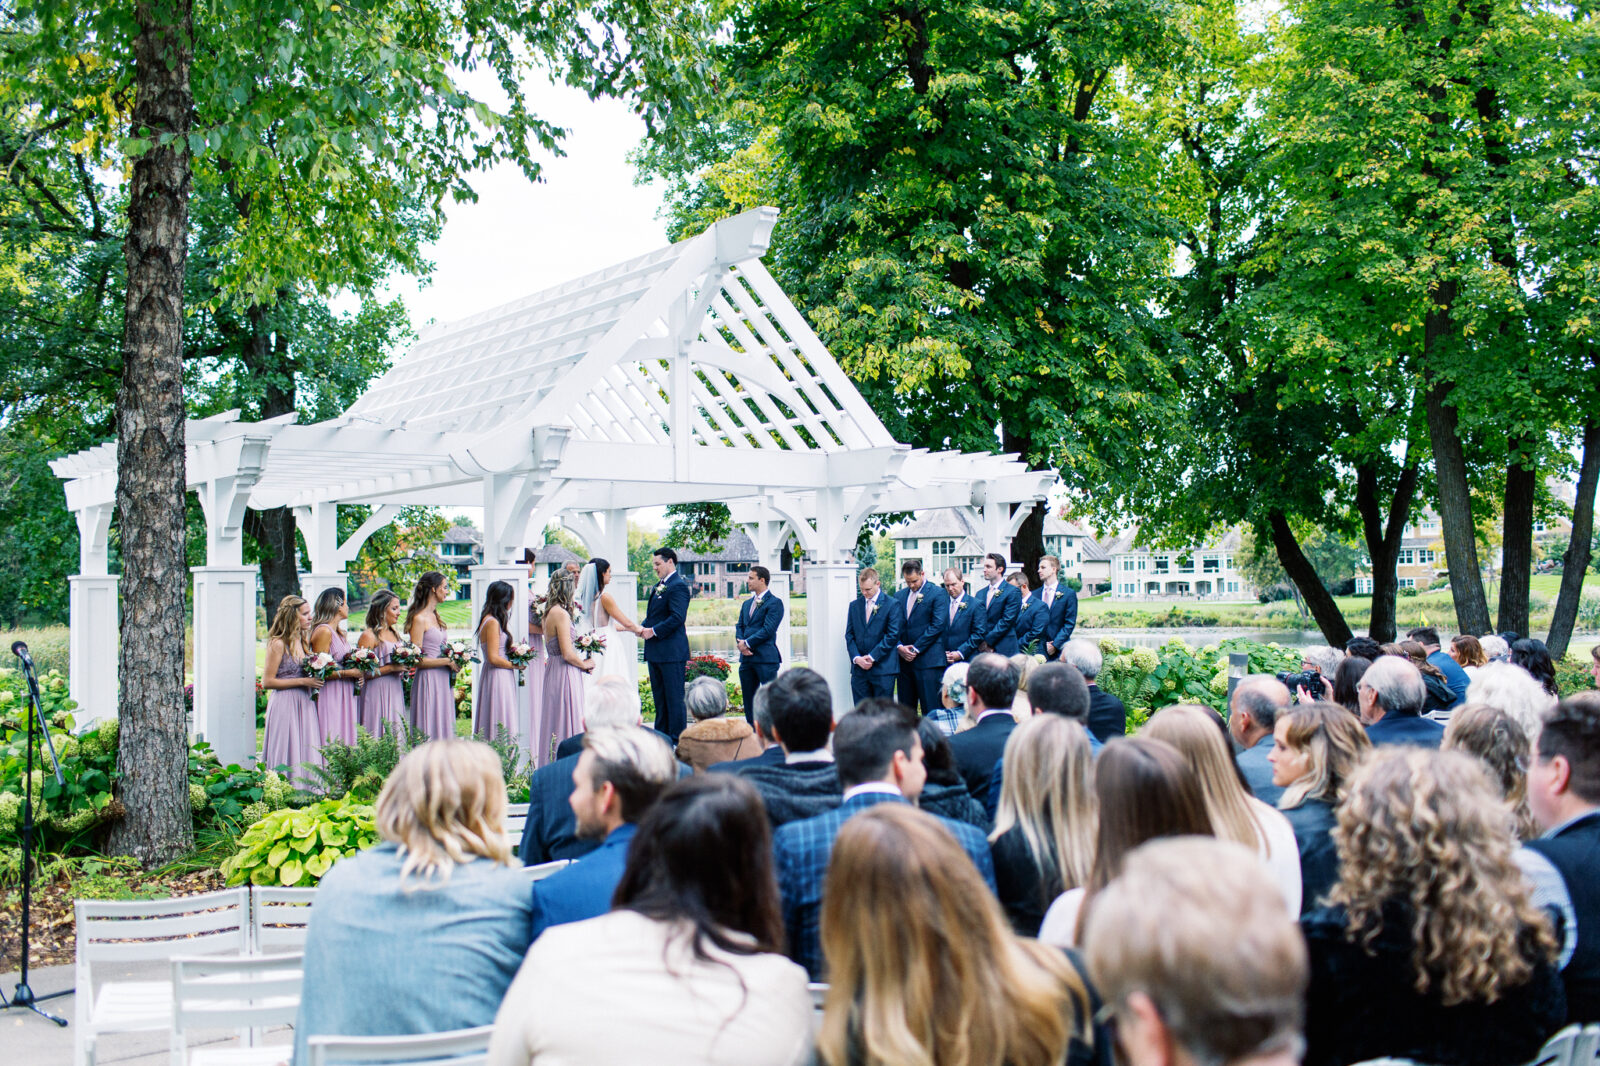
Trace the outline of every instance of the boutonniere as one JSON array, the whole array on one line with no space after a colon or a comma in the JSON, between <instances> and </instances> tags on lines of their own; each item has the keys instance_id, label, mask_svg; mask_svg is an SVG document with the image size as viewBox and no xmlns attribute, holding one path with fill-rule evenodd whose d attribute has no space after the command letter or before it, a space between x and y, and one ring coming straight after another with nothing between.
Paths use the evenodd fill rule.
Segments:
<instances>
[{"instance_id":1,"label":"boutonniere","mask_svg":"<svg viewBox=\"0 0 1600 1066\"><path fill-rule=\"evenodd\" d=\"M923 600L923 594L920 592L916 592L913 603L921 603Z\"/></svg>"},{"instance_id":2,"label":"boutonniere","mask_svg":"<svg viewBox=\"0 0 1600 1066\"><path fill-rule=\"evenodd\" d=\"M960 613L960 611L966 610L969 605L969 601L963 600L958 605L957 609L957 613Z\"/></svg>"}]
</instances>

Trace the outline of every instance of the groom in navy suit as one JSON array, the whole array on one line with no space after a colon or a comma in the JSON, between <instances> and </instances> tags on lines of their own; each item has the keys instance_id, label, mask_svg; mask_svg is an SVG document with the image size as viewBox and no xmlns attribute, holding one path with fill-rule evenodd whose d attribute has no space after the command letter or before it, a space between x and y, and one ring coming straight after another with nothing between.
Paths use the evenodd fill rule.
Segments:
<instances>
[{"instance_id":1,"label":"groom in navy suit","mask_svg":"<svg viewBox=\"0 0 1600 1066\"><path fill-rule=\"evenodd\" d=\"M659 580L649 599L643 624L644 652L656 714L655 727L674 744L686 725L685 694L685 675L689 652L686 630L686 619L691 593L688 583L676 573L677 559L674 549L663 547L655 550L652 557L652 565Z\"/></svg>"},{"instance_id":2,"label":"groom in navy suit","mask_svg":"<svg viewBox=\"0 0 1600 1066\"><path fill-rule=\"evenodd\" d=\"M911 558L900 567L905 586L897 597L897 607L903 618L902 634L895 653L899 660L898 697L900 702L914 710L920 707L924 716L942 707L939 692L943 672L946 667L944 634L948 624L948 600L943 590L926 580L921 563Z\"/></svg>"},{"instance_id":3,"label":"groom in navy suit","mask_svg":"<svg viewBox=\"0 0 1600 1066\"><path fill-rule=\"evenodd\" d=\"M754 725L754 697L758 687L776 678L782 661L776 639L784 613L784 605L778 596L768 594L771 573L765 566L752 565L747 576L747 585L753 596L742 604L735 632L739 656L739 678L747 721Z\"/></svg>"},{"instance_id":4,"label":"groom in navy suit","mask_svg":"<svg viewBox=\"0 0 1600 1066\"><path fill-rule=\"evenodd\" d=\"M852 664L851 673L852 699L857 702L869 697L892 698L900 663L895 650L900 641L903 619L895 601L881 591L877 572L870 567L861 571L858 580L861 595L849 605L847 617L846 641Z\"/></svg>"}]
</instances>

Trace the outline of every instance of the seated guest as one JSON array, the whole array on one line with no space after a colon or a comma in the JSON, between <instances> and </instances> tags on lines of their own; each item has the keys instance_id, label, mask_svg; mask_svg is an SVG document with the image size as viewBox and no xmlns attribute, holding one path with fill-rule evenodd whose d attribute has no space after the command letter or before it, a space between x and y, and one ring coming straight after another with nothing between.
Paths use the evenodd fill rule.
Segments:
<instances>
[{"instance_id":1,"label":"seated guest","mask_svg":"<svg viewBox=\"0 0 1600 1066\"><path fill-rule=\"evenodd\" d=\"M831 693L822 675L803 667L792 668L761 687L767 693L765 705L771 719L774 738L784 753L784 761L769 763L755 759L743 761L731 769L751 783L762 796L766 814L774 828L792 821L811 817L839 806L842 791L828 744L834 724Z\"/></svg>"},{"instance_id":2,"label":"seated guest","mask_svg":"<svg viewBox=\"0 0 1600 1066\"><path fill-rule=\"evenodd\" d=\"M1264 803L1276 804L1283 790L1274 783L1270 756L1275 744L1275 724L1277 716L1291 704L1291 696L1286 686L1271 675L1251 675L1240 680L1229 700L1228 732L1241 749L1235 760L1253 795Z\"/></svg>"},{"instance_id":3,"label":"seated guest","mask_svg":"<svg viewBox=\"0 0 1600 1066\"><path fill-rule=\"evenodd\" d=\"M993 822L982 804L972 797L955 764L948 740L931 717L924 717L918 726L927 778L918 800L918 807L932 814L969 824L987 834Z\"/></svg>"},{"instance_id":4,"label":"seated guest","mask_svg":"<svg viewBox=\"0 0 1600 1066\"><path fill-rule=\"evenodd\" d=\"M1214 835L1197 777L1178 751L1169 744L1142 736L1108 744L1094 764L1096 823L1096 845L1087 885L1068 889L1050 905L1038 934L1042 942L1068 948L1080 943L1082 912L1092 894L1104 888L1120 873L1126 856L1144 842L1165 836Z\"/></svg>"},{"instance_id":5,"label":"seated guest","mask_svg":"<svg viewBox=\"0 0 1600 1066\"><path fill-rule=\"evenodd\" d=\"M1442 741L1443 725L1420 715L1428 694L1423 679L1415 666L1402 654L1384 655L1372 663L1358 685L1359 715L1374 746L1401 744L1437 748Z\"/></svg>"},{"instance_id":6,"label":"seated guest","mask_svg":"<svg viewBox=\"0 0 1600 1066\"><path fill-rule=\"evenodd\" d=\"M1558 696L1558 689L1555 677L1555 667L1547 646L1539 639L1530 637L1511 642L1509 662L1523 668L1540 683L1546 693L1553 699Z\"/></svg>"},{"instance_id":7,"label":"seated guest","mask_svg":"<svg viewBox=\"0 0 1600 1066\"><path fill-rule=\"evenodd\" d=\"M1004 1063L1008 1066L1088 1066L1108 1040L1103 1032L1088 1040L1094 1008L1086 983L1067 954L1013 936L989 891L950 834L929 815L897 804L883 804L855 816L840 828L829 869L821 920L821 943L830 976L818 1042L820 1059L827 1066L852 1066L859 1063Z\"/></svg>"},{"instance_id":8,"label":"seated guest","mask_svg":"<svg viewBox=\"0 0 1600 1066\"><path fill-rule=\"evenodd\" d=\"M1536 902L1548 906L1562 918L1561 962L1569 1022L1589 1024L1600 1022L1600 696L1584 692L1560 703L1547 717L1538 735L1528 777L1530 806L1544 834L1521 848L1521 859L1536 858L1536 863L1522 862L1525 872L1532 875Z\"/></svg>"},{"instance_id":9,"label":"seated guest","mask_svg":"<svg viewBox=\"0 0 1600 1066\"><path fill-rule=\"evenodd\" d=\"M1036 662L1032 656L1022 653L1017 653L1006 658L1012 667L1017 679L1017 687L1013 698L1012 709L1013 716L1020 722L1034 713L1028 694L1028 682Z\"/></svg>"},{"instance_id":10,"label":"seated guest","mask_svg":"<svg viewBox=\"0 0 1600 1066\"><path fill-rule=\"evenodd\" d=\"M892 699L868 699L841 719L834 736L834 751L839 779L846 791L840 807L811 818L779 826L773 838L789 953L816 981L825 980L818 936L818 921L823 899L824 880L835 839L841 826L854 815L882 803L914 803L923 787L925 772L914 712ZM939 820L967 852L986 883L993 887L994 877L989 847L982 833L966 823Z\"/></svg>"},{"instance_id":11,"label":"seated guest","mask_svg":"<svg viewBox=\"0 0 1600 1066\"><path fill-rule=\"evenodd\" d=\"M1382 647L1377 641L1367 637L1355 637L1346 643L1345 652L1347 659L1352 657L1363 659L1369 662L1375 661L1383 654Z\"/></svg>"},{"instance_id":12,"label":"seated guest","mask_svg":"<svg viewBox=\"0 0 1600 1066\"><path fill-rule=\"evenodd\" d=\"M1331 834L1335 824L1334 809L1354 768L1371 750L1370 742L1355 716L1336 704L1320 701L1292 706L1279 713L1275 727L1277 741L1270 755L1275 784L1283 791L1277 805L1293 828L1299 857L1302 887L1301 914L1318 906L1338 878L1337 852Z\"/></svg>"},{"instance_id":13,"label":"seated guest","mask_svg":"<svg viewBox=\"0 0 1600 1066\"><path fill-rule=\"evenodd\" d=\"M697 775L673 784L641 822L608 914L549 930L533 944L497 1015L487 1060L490 1066L527 1066L531 1063L700 1063L734 1066L791 1066L811 1062L812 1009L804 972L779 954L783 931L773 874L770 832L756 791L738 776Z\"/></svg>"},{"instance_id":14,"label":"seated guest","mask_svg":"<svg viewBox=\"0 0 1600 1066\"><path fill-rule=\"evenodd\" d=\"M1358 656L1348 655L1340 663L1335 672L1332 701L1345 709L1359 719L1360 707L1358 690L1360 682L1370 665L1371 660Z\"/></svg>"},{"instance_id":15,"label":"seated guest","mask_svg":"<svg viewBox=\"0 0 1600 1066\"><path fill-rule=\"evenodd\" d=\"M1189 838L1151 842L1128 855L1123 873L1100 892L1085 927L1085 955L1089 971L1115 1022L1115 1041L1127 1066L1298 1066L1302 1044L1303 993L1307 983L1307 953L1295 924L1283 915L1272 881L1239 845L1229 842Z\"/></svg>"},{"instance_id":16,"label":"seated guest","mask_svg":"<svg viewBox=\"0 0 1600 1066\"><path fill-rule=\"evenodd\" d=\"M1307 997L1307 1066L1335 1066L1388 1056L1443 1065L1509 1066L1529 1061L1564 1022L1565 1002L1555 965L1556 945L1547 916L1536 907L1512 855L1514 845L1503 804L1481 764L1463 754L1402 747L1376 750L1356 771L1337 810L1340 877L1326 905L1301 918L1310 954L1311 979Z\"/></svg>"},{"instance_id":17,"label":"seated guest","mask_svg":"<svg viewBox=\"0 0 1600 1066\"><path fill-rule=\"evenodd\" d=\"M1063 891L1086 884L1093 856L1096 823L1089 735L1079 722L1056 714L1038 714L1021 724L1011 735L1006 744L1004 783L994 830L989 834L999 899L1016 934L1036 938L1047 908ZM1070 671L1064 664L1055 663L1046 666Z\"/></svg>"},{"instance_id":18,"label":"seated guest","mask_svg":"<svg viewBox=\"0 0 1600 1066\"><path fill-rule=\"evenodd\" d=\"M582 839L601 841L598 848L562 870L533 884L533 935L536 939L548 927L598 916L609 909L612 892L620 880L635 827L665 789L679 777L669 747L651 730L625 728L588 730L585 735L584 750L573 773L574 788L569 801L575 817L577 835Z\"/></svg>"},{"instance_id":19,"label":"seated guest","mask_svg":"<svg viewBox=\"0 0 1600 1066\"><path fill-rule=\"evenodd\" d=\"M928 715L947 737L959 731L961 722L966 715L965 701L966 697L966 677L969 666L967 662L957 662L949 665L942 675L940 689L941 707Z\"/></svg>"},{"instance_id":20,"label":"seated guest","mask_svg":"<svg viewBox=\"0 0 1600 1066\"><path fill-rule=\"evenodd\" d=\"M1067 662L1058 661L1039 665L1033 672L1030 681L1035 697L1032 707L1034 715L1048 713L1069 719L1086 728L1090 703L1090 691L1080 673ZM985 815L992 821L1000 804L1006 769L1003 754L992 772L984 803ZM1087 734L1090 756L1094 756L1104 746L1091 735Z\"/></svg>"},{"instance_id":21,"label":"seated guest","mask_svg":"<svg viewBox=\"0 0 1600 1066\"><path fill-rule=\"evenodd\" d=\"M1447 721L1458 702L1444 674L1434 665L1422 644L1416 641L1408 640L1400 643L1400 648L1422 675L1426 691L1422 714L1441 722Z\"/></svg>"},{"instance_id":22,"label":"seated guest","mask_svg":"<svg viewBox=\"0 0 1600 1066\"><path fill-rule=\"evenodd\" d=\"M321 880L306 934L303 991L294 1031L294 1063L308 1063L307 1042L311 1036L395 1036L433 1033L490 1024L531 940L527 881L513 864L510 844L503 831L507 800L499 758L485 743L447 738L421 745L406 754L386 781L376 803L376 825L384 843L337 861Z\"/></svg>"},{"instance_id":23,"label":"seated guest","mask_svg":"<svg viewBox=\"0 0 1600 1066\"><path fill-rule=\"evenodd\" d=\"M1485 634L1480 636L1479 640L1488 663L1509 662L1510 654L1510 643L1498 634Z\"/></svg>"},{"instance_id":24,"label":"seated guest","mask_svg":"<svg viewBox=\"0 0 1600 1066\"><path fill-rule=\"evenodd\" d=\"M573 774L582 751L566 756L533 771L529 780L529 809L519 850L524 865L535 865L555 860L579 858L598 847L600 840L580 838L569 799L574 787ZM584 716L586 729L643 726L638 689L619 675L593 680L587 687ZM578 734L580 750L583 734Z\"/></svg>"},{"instance_id":25,"label":"seated guest","mask_svg":"<svg viewBox=\"0 0 1600 1066\"><path fill-rule=\"evenodd\" d=\"M1233 840L1256 852L1273 875L1293 919L1300 914L1302 895L1299 855L1294 831L1282 813L1250 795L1241 782L1216 711L1199 705L1173 705L1156 712L1142 732L1153 739L1166 741L1179 751L1196 775L1214 832L1220 838Z\"/></svg>"},{"instance_id":26,"label":"seated guest","mask_svg":"<svg viewBox=\"0 0 1600 1066\"><path fill-rule=\"evenodd\" d=\"M1439 669L1455 701L1444 710L1452 710L1465 698L1469 680L1465 672L1457 661L1441 649L1440 638L1436 627L1424 626L1409 630L1406 639L1422 644L1427 662Z\"/></svg>"},{"instance_id":27,"label":"seated guest","mask_svg":"<svg viewBox=\"0 0 1600 1066\"><path fill-rule=\"evenodd\" d=\"M752 698L753 708L753 735L760 749L759 753L745 758L715 763L707 767L707 772L738 772L738 767L760 763L767 766L784 763L784 751L773 738L773 727L770 713L766 705L765 685L757 688Z\"/></svg>"},{"instance_id":28,"label":"seated guest","mask_svg":"<svg viewBox=\"0 0 1600 1066\"><path fill-rule=\"evenodd\" d=\"M1462 668L1470 680L1479 668L1487 664L1488 660L1482 645L1477 638L1469 634L1461 634L1452 638L1448 653Z\"/></svg>"},{"instance_id":29,"label":"seated guest","mask_svg":"<svg viewBox=\"0 0 1600 1066\"><path fill-rule=\"evenodd\" d=\"M1004 657L992 652L984 652L972 660L967 673L966 706L975 723L972 728L951 738L951 747L958 767L972 795L981 801L986 795L990 776L1004 749L1005 742L1018 722L1011 711L1017 680L1015 670Z\"/></svg>"},{"instance_id":30,"label":"seated guest","mask_svg":"<svg viewBox=\"0 0 1600 1066\"><path fill-rule=\"evenodd\" d=\"M1472 679L1468 693L1468 702L1486 704L1508 713L1530 738L1536 737L1543 718L1558 702L1546 692L1538 681L1524 669L1509 662L1490 662L1478 670Z\"/></svg>"},{"instance_id":31,"label":"seated guest","mask_svg":"<svg viewBox=\"0 0 1600 1066\"><path fill-rule=\"evenodd\" d=\"M1531 749L1528 736L1514 718L1505 712L1485 704L1469 703L1455 710L1446 728L1441 750L1458 750L1481 760L1493 779L1500 787L1502 796L1512 813L1517 838L1524 841L1537 837L1541 831L1530 809L1527 791L1527 778Z\"/></svg>"},{"instance_id":32,"label":"seated guest","mask_svg":"<svg viewBox=\"0 0 1600 1066\"><path fill-rule=\"evenodd\" d=\"M1090 699L1088 730L1095 740L1102 743L1126 734L1126 710L1121 700L1098 686L1097 677L1103 665L1103 655L1095 641L1084 638L1075 638L1064 646L1059 660L1076 668L1084 679L1089 689Z\"/></svg>"},{"instance_id":33,"label":"seated guest","mask_svg":"<svg viewBox=\"0 0 1600 1066\"><path fill-rule=\"evenodd\" d=\"M743 719L726 717L728 706L727 690L723 682L711 676L701 676L690 684L685 695L685 704L691 722L679 738L676 751L679 760L689 765L697 772L703 772L713 764L753 757L761 753L760 743L750 722Z\"/></svg>"}]
</instances>

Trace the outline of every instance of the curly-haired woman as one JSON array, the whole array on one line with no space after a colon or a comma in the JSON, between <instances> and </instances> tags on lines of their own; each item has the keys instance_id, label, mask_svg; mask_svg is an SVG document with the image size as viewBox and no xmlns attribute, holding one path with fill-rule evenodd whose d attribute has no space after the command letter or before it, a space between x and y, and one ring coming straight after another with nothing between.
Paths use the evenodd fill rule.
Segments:
<instances>
[{"instance_id":1,"label":"curly-haired woman","mask_svg":"<svg viewBox=\"0 0 1600 1066\"><path fill-rule=\"evenodd\" d=\"M1554 963L1556 944L1545 915L1535 908L1513 855L1514 843L1504 802L1480 762L1464 754L1397 747L1377 750L1352 776L1334 831L1341 873L1326 906L1301 918L1310 953L1312 979L1308 993L1306 1066L1336 1066L1381 1057L1399 1057L1444 1066L1497 1066L1528 1062L1565 1020L1565 999Z\"/></svg>"}]
</instances>

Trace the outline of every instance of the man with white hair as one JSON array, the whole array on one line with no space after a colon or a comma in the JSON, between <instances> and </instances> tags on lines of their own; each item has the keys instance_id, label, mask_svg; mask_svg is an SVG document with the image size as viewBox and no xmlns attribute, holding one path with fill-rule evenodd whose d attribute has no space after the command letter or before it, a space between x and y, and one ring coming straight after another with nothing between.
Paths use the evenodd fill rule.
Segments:
<instances>
[{"instance_id":1,"label":"man with white hair","mask_svg":"<svg viewBox=\"0 0 1600 1066\"><path fill-rule=\"evenodd\" d=\"M1503 712L1516 721L1531 741L1537 737L1542 717L1558 703L1529 672L1520 666L1507 662L1490 662L1477 670L1471 680L1467 693L1467 702L1487 704Z\"/></svg>"},{"instance_id":2,"label":"man with white hair","mask_svg":"<svg viewBox=\"0 0 1600 1066\"><path fill-rule=\"evenodd\" d=\"M1372 664L1359 682L1357 691L1360 716L1372 745L1407 744L1438 749L1441 743L1445 727L1432 719L1421 717L1427 690L1421 674L1407 658L1385 654Z\"/></svg>"},{"instance_id":3,"label":"man with white hair","mask_svg":"<svg viewBox=\"0 0 1600 1066\"><path fill-rule=\"evenodd\" d=\"M1087 683L1090 696L1090 704L1087 725L1089 733L1102 743L1126 734L1126 708L1119 698L1106 692L1097 685L1097 677L1103 666L1103 656L1096 642L1085 638L1074 638L1062 645L1059 660L1075 667Z\"/></svg>"}]
</instances>

